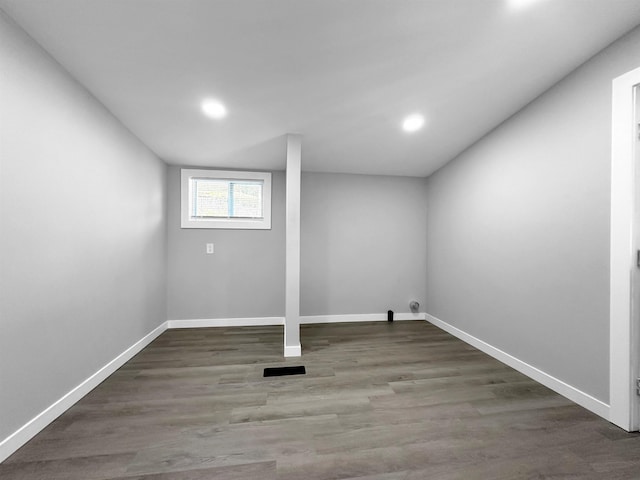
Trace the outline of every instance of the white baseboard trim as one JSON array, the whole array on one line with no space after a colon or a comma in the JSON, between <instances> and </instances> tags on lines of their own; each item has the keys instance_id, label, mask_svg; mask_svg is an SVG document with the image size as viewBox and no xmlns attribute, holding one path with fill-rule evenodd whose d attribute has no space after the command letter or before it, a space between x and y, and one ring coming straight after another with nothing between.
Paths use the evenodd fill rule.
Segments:
<instances>
[{"instance_id":1,"label":"white baseboard trim","mask_svg":"<svg viewBox=\"0 0 640 480\"><path fill-rule=\"evenodd\" d=\"M610 411L610 406L586 393L560 380L489 344L431 315L426 314L426 321L436 326L502 362L551 389L563 396L609 421Z\"/></svg>"},{"instance_id":2,"label":"white baseboard trim","mask_svg":"<svg viewBox=\"0 0 640 480\"><path fill-rule=\"evenodd\" d=\"M303 316L300 317L300 324L318 324L322 323L363 322L387 321L387 313L375 313L373 314L355 314L333 315L325 315ZM394 321L419 320L425 320L425 313L417 312L419 313L394 313Z\"/></svg>"},{"instance_id":3,"label":"white baseboard trim","mask_svg":"<svg viewBox=\"0 0 640 480\"><path fill-rule=\"evenodd\" d=\"M250 317L248 318L220 318L198 319L178 319L168 320L167 324L169 329L182 328L199 328L222 327L247 326L261 326L284 325L285 317ZM360 322L387 321L387 313L378 313L376 314L353 314L301 316L300 321L301 324ZM394 313L394 321L421 320L425 320L425 313L410 313Z\"/></svg>"},{"instance_id":4,"label":"white baseboard trim","mask_svg":"<svg viewBox=\"0 0 640 480\"><path fill-rule=\"evenodd\" d=\"M168 320L167 324L169 329L182 328L202 328L217 327L252 326L261 326L284 325L284 317L252 317L250 318L223 318L201 319Z\"/></svg>"},{"instance_id":5,"label":"white baseboard trim","mask_svg":"<svg viewBox=\"0 0 640 480\"><path fill-rule=\"evenodd\" d=\"M285 345L284 348L284 357L300 357L301 355L301 346L299 343L298 345L290 346Z\"/></svg>"},{"instance_id":6,"label":"white baseboard trim","mask_svg":"<svg viewBox=\"0 0 640 480\"><path fill-rule=\"evenodd\" d=\"M0 442L0 463L6 459L81 399L150 343L167 329L167 321L159 326L108 363L99 370L70 391L15 432Z\"/></svg>"}]
</instances>

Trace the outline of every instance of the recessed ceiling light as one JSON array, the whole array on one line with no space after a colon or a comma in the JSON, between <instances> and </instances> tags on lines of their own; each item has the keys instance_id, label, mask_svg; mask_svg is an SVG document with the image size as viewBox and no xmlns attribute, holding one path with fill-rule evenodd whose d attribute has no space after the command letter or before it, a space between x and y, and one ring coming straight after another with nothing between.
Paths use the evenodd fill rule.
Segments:
<instances>
[{"instance_id":1,"label":"recessed ceiling light","mask_svg":"<svg viewBox=\"0 0 640 480\"><path fill-rule=\"evenodd\" d=\"M507 0L511 8L518 9L525 8L535 3L541 1L539 0Z\"/></svg>"},{"instance_id":2,"label":"recessed ceiling light","mask_svg":"<svg viewBox=\"0 0 640 480\"><path fill-rule=\"evenodd\" d=\"M402 124L403 130L407 132L414 132L422 128L425 122L424 117L420 114L411 114L405 118Z\"/></svg>"},{"instance_id":3,"label":"recessed ceiling light","mask_svg":"<svg viewBox=\"0 0 640 480\"><path fill-rule=\"evenodd\" d=\"M201 107L204 114L211 118L216 119L220 119L225 117L227 113L226 107L222 103L217 100L213 99L207 99L202 102Z\"/></svg>"}]
</instances>

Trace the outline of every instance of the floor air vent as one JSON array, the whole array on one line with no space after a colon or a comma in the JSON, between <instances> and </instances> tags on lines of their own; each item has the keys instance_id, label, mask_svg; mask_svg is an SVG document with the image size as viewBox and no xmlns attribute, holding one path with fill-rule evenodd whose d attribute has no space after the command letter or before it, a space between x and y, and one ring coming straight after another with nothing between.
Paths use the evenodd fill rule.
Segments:
<instances>
[{"instance_id":1,"label":"floor air vent","mask_svg":"<svg viewBox=\"0 0 640 480\"><path fill-rule=\"evenodd\" d=\"M288 367L284 367L264 368L264 377L282 376L291 375L299 375L306 374L305 366L290 366Z\"/></svg>"}]
</instances>

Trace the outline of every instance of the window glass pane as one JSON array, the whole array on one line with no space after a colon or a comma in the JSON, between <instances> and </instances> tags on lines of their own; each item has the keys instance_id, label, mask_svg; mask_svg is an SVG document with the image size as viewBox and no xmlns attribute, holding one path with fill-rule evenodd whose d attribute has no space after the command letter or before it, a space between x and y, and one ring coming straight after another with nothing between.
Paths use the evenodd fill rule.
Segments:
<instances>
[{"instance_id":1,"label":"window glass pane","mask_svg":"<svg viewBox=\"0 0 640 480\"><path fill-rule=\"evenodd\" d=\"M192 181L192 207L191 218L222 217L226 218L230 215L228 206L229 202L229 182L224 180L206 179L200 179L194 178Z\"/></svg>"},{"instance_id":2,"label":"window glass pane","mask_svg":"<svg viewBox=\"0 0 640 480\"><path fill-rule=\"evenodd\" d=\"M263 187L262 182L233 182L230 184L231 194L230 216L236 218L263 218L262 197L262 193Z\"/></svg>"},{"instance_id":3,"label":"window glass pane","mask_svg":"<svg viewBox=\"0 0 640 480\"><path fill-rule=\"evenodd\" d=\"M263 172L181 169L181 228L259 229L271 229L271 173Z\"/></svg>"}]
</instances>

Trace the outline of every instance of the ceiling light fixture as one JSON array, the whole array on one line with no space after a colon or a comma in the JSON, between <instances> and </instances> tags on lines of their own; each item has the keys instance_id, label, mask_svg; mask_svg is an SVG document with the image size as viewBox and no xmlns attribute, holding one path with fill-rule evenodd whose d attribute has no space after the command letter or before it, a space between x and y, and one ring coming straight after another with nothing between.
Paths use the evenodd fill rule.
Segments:
<instances>
[{"instance_id":1,"label":"ceiling light fixture","mask_svg":"<svg viewBox=\"0 0 640 480\"><path fill-rule=\"evenodd\" d=\"M204 114L211 118L216 119L220 119L224 118L227 114L226 107L222 103L217 100L213 99L207 99L202 102L201 107Z\"/></svg>"},{"instance_id":2,"label":"ceiling light fixture","mask_svg":"<svg viewBox=\"0 0 640 480\"><path fill-rule=\"evenodd\" d=\"M508 0L509 6L515 9L520 9L525 8L539 1L540 0Z\"/></svg>"},{"instance_id":3,"label":"ceiling light fixture","mask_svg":"<svg viewBox=\"0 0 640 480\"><path fill-rule=\"evenodd\" d=\"M412 114L406 117L403 122L402 125L403 130L407 132L414 132L422 128L425 122L424 118L421 114Z\"/></svg>"}]
</instances>

